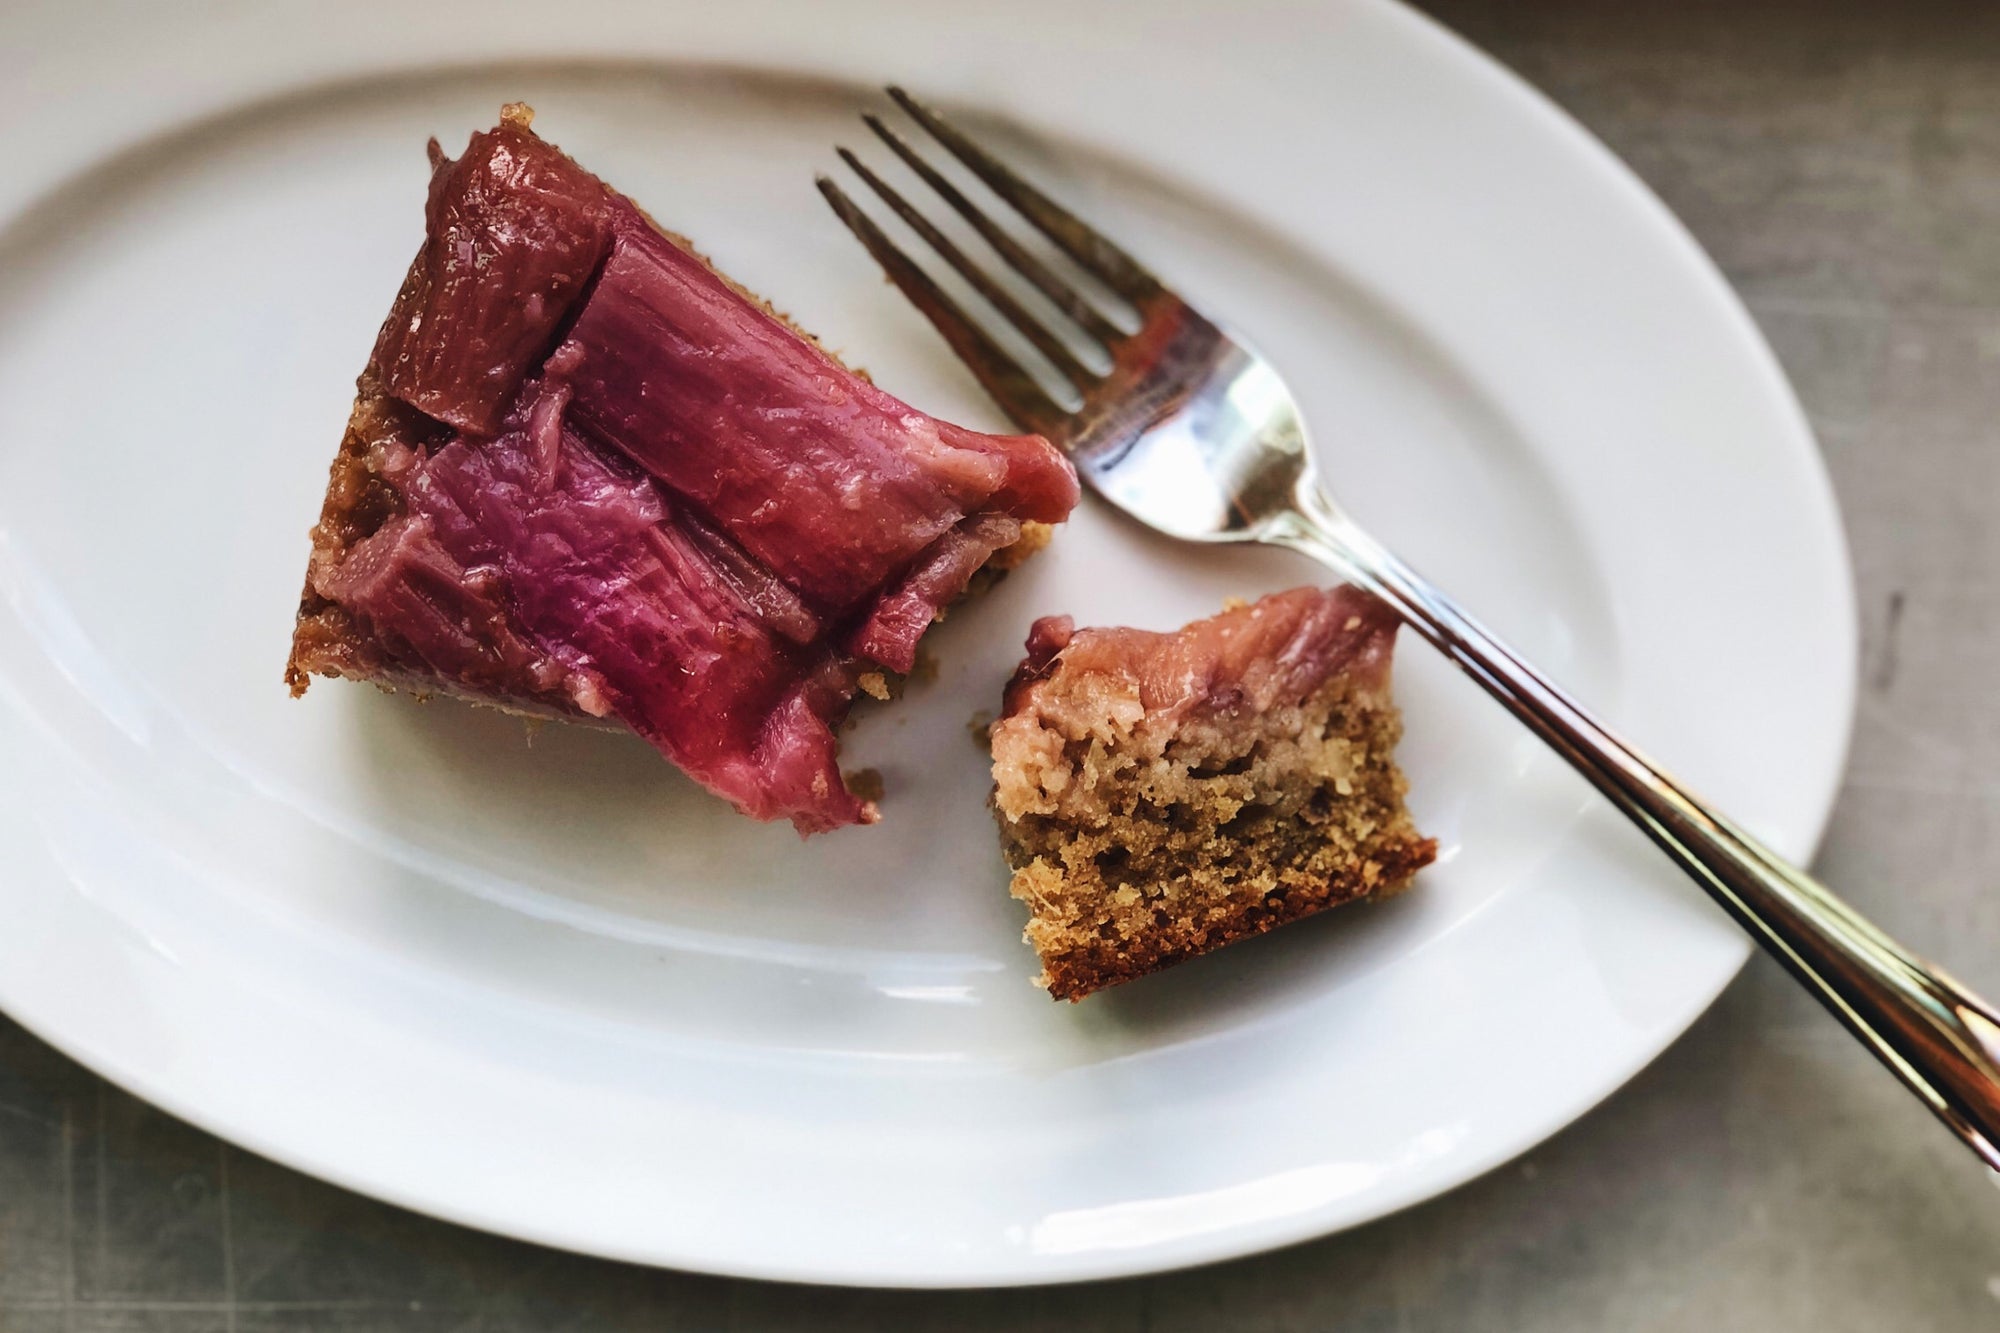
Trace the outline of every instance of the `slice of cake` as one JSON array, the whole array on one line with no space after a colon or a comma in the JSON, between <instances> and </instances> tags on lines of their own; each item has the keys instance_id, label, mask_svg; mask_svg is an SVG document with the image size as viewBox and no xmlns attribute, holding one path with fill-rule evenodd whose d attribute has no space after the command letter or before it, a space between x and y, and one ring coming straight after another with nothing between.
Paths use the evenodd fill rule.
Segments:
<instances>
[{"instance_id":1,"label":"slice of cake","mask_svg":"<svg viewBox=\"0 0 2000 1333\"><path fill-rule=\"evenodd\" d=\"M1417 833L1403 804L1405 782L1392 757L1402 726L1389 689L1396 619L1386 604L1346 586L1277 593L1167 634L1122 628L1076 630L1065 616L1038 620L990 734L996 805L1015 895L1031 910L1026 936L1042 961L1041 983L1057 998L1071 1000L1341 903L1398 892L1436 855L1436 844Z\"/></svg>"},{"instance_id":2,"label":"slice of cake","mask_svg":"<svg viewBox=\"0 0 2000 1333\"><path fill-rule=\"evenodd\" d=\"M286 678L296 696L316 673L635 731L713 792L757 819L789 818L803 834L875 820L875 806L841 779L834 733L858 689L912 668L920 635L984 565L1003 566L1038 544L1078 499L1071 465L1041 437L986 435L939 421L897 400L846 367L530 129L529 109L514 104L454 162L433 145L426 237L368 360L317 525Z\"/></svg>"}]
</instances>

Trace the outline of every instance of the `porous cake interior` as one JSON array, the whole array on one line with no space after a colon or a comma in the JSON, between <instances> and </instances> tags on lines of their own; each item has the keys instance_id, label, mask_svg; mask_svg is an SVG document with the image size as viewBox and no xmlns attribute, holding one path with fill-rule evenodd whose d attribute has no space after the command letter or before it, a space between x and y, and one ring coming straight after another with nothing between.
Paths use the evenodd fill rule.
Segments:
<instances>
[{"instance_id":1,"label":"porous cake interior","mask_svg":"<svg viewBox=\"0 0 2000 1333\"><path fill-rule=\"evenodd\" d=\"M1385 642L1379 672L1334 670L1296 698L1281 695L1264 708L1235 688L1189 705L1150 709L1132 672L1056 669L1030 704L994 726L996 800L1015 895L1032 910L1026 936L1044 963L1039 983L1069 1000L1345 901L1399 891L1436 852L1404 810L1405 780L1392 758L1402 723L1388 692Z\"/></svg>"}]
</instances>

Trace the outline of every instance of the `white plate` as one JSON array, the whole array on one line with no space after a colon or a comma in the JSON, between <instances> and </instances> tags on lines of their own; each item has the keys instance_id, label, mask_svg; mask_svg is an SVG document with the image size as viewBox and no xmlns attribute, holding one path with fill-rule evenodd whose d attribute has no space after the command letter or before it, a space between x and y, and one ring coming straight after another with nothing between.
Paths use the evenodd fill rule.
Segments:
<instances>
[{"instance_id":1,"label":"white plate","mask_svg":"<svg viewBox=\"0 0 2000 1333\"><path fill-rule=\"evenodd\" d=\"M347 4L318 8L10 7L0 18L0 160L0 946L0 1006L105 1075L226 1137L345 1185L468 1223L611 1256L740 1274L888 1285L1013 1283L1139 1272L1242 1253L1370 1219L1464 1181L1560 1128L1642 1066L1700 1012L1745 957L1744 940L1519 730L1419 645L1401 663L1414 808L1444 857L1394 905L1337 913L1071 1008L1032 991L965 721L988 707L1036 613L1164 626L1314 572L1281 556L1187 555L1083 510L1052 551L935 637L943 674L853 733L850 755L886 773L885 823L809 842L732 817L634 742L325 683L294 704L278 679L313 515L356 371L419 235L426 135L455 147L508 97L534 101L542 129L917 403L980 425L995 414L812 194L876 81L896 77L955 108L1278 360L1303 397L1330 475L1363 518L1634 735L1791 853L1809 853L1830 802L1852 702L1853 621L1839 523L1806 426L1766 347L1708 262L1656 202L1579 129L1494 66L1409 12L1381 5L1175 5L1130 35L1114 11L1048 0L997 6L743 4Z\"/></svg>"}]
</instances>

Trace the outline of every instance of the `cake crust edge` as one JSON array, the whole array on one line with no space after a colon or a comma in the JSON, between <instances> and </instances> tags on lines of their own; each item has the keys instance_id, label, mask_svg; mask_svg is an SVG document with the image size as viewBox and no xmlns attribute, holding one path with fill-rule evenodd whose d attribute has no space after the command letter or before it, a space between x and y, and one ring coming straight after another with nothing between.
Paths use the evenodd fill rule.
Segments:
<instances>
[{"instance_id":1,"label":"cake crust edge","mask_svg":"<svg viewBox=\"0 0 2000 1333\"><path fill-rule=\"evenodd\" d=\"M1377 871L1370 877L1365 871L1326 882L1317 892L1295 891L1197 931L1179 921L1148 936L1145 947L1136 947L1128 940L1041 957L1042 973L1034 980L1056 1000L1078 1001L1090 994L1152 974L1231 944L1346 904L1386 901L1408 890L1417 872L1437 859L1436 840L1413 835L1376 849L1368 865ZM1033 865L1015 872L1009 889L1016 898L1025 898L1023 880L1035 873Z\"/></svg>"}]
</instances>

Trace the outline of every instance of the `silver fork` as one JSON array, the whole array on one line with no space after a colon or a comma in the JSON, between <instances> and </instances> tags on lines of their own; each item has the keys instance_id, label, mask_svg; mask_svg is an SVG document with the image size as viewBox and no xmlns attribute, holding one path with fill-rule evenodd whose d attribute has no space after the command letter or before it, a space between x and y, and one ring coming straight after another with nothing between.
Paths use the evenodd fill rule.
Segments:
<instances>
[{"instance_id":1,"label":"silver fork","mask_svg":"<svg viewBox=\"0 0 2000 1333\"><path fill-rule=\"evenodd\" d=\"M991 218L875 115L864 116L869 127L1007 263L1109 357L1109 370L1096 372L907 200L844 148L839 154L867 185L1038 351L1072 388L1082 406L1068 411L824 175L816 183L833 208L1014 421L1064 447L1091 489L1128 515L1167 535L1194 542L1260 542L1302 551L1375 594L1573 765L1726 909L1988 1165L2000 1170L2000 1014L1953 979L1904 949L1822 886L1703 802L1611 730L1362 530L1331 501L1312 471L1297 405L1274 368L1168 289L1124 251L1016 175L928 107L892 87L888 94L919 126L1082 268L1135 309L1140 327L1128 334Z\"/></svg>"}]
</instances>

